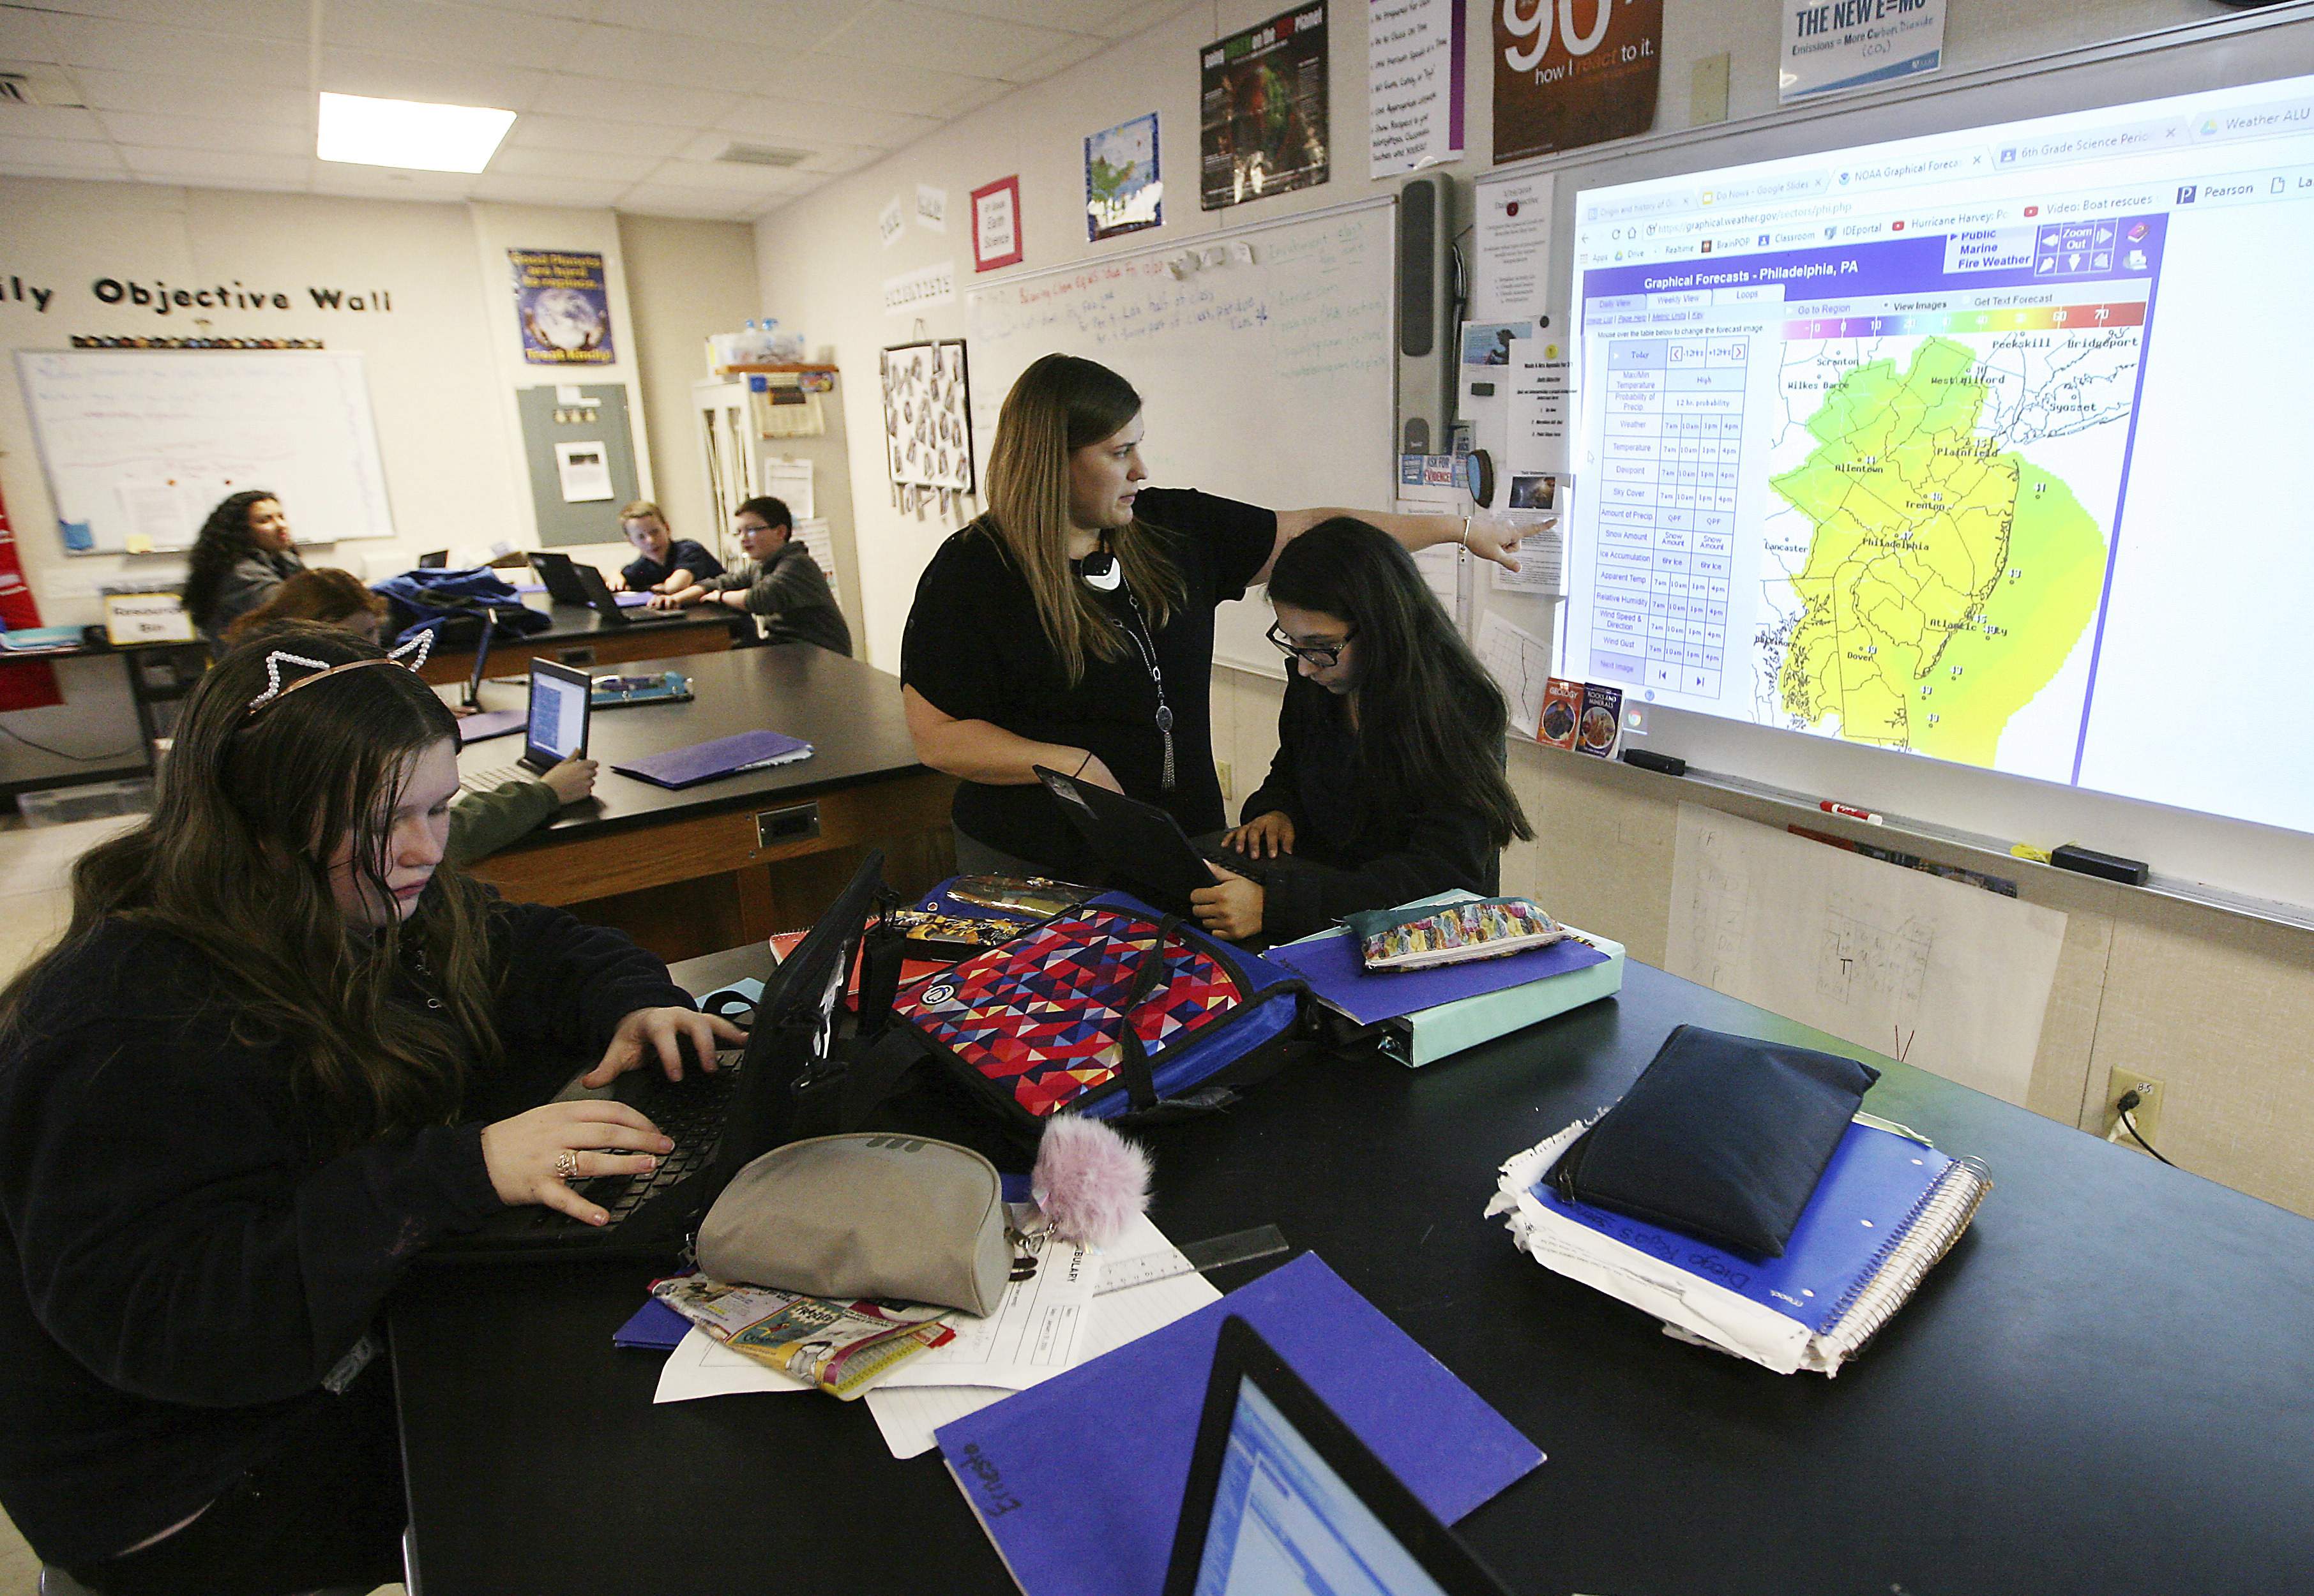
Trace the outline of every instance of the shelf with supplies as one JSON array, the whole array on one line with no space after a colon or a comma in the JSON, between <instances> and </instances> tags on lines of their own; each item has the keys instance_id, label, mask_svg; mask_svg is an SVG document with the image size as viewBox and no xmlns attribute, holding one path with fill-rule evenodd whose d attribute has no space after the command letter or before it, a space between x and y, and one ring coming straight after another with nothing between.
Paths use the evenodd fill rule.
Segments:
<instances>
[{"instance_id":1,"label":"shelf with supplies","mask_svg":"<svg viewBox=\"0 0 2314 1596\"><path fill-rule=\"evenodd\" d=\"M726 377L756 374L823 374L832 378L837 374L838 367L832 364L812 363L744 363L726 365L718 365L713 367L714 375Z\"/></svg>"}]
</instances>

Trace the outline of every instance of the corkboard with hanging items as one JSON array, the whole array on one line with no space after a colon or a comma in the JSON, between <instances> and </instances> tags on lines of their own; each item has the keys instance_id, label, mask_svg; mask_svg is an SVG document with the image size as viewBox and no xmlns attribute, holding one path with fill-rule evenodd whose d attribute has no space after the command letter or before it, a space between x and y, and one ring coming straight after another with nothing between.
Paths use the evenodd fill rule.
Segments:
<instances>
[{"instance_id":1,"label":"corkboard with hanging items","mask_svg":"<svg viewBox=\"0 0 2314 1596\"><path fill-rule=\"evenodd\" d=\"M886 453L896 504L904 513L918 513L936 500L939 514L946 518L965 497L976 494L965 339L923 339L886 348L881 355Z\"/></svg>"}]
</instances>

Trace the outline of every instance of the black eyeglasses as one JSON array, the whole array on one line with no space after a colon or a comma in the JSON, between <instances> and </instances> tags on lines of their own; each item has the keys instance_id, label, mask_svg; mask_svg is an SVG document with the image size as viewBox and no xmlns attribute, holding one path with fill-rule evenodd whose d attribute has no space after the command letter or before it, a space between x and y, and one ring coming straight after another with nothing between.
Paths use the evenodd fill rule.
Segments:
<instances>
[{"instance_id":1,"label":"black eyeglasses","mask_svg":"<svg viewBox=\"0 0 2314 1596\"><path fill-rule=\"evenodd\" d=\"M1268 639L1285 654L1309 662L1320 668L1329 668L1338 665L1343 648L1356 636L1355 627L1336 643L1319 646L1307 646L1295 643L1274 622L1266 634Z\"/></svg>"}]
</instances>

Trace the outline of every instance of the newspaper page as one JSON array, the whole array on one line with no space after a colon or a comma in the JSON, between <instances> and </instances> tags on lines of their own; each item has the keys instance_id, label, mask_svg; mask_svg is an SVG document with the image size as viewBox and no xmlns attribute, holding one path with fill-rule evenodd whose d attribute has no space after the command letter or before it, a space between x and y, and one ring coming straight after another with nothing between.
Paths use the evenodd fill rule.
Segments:
<instances>
[{"instance_id":1,"label":"newspaper page","mask_svg":"<svg viewBox=\"0 0 2314 1596\"><path fill-rule=\"evenodd\" d=\"M952 1339L955 1333L945 1322L951 1310L926 1304L827 1300L769 1288L722 1283L699 1274L657 1283L653 1294L731 1349L811 1382L843 1399L852 1399L907 1360Z\"/></svg>"}]
</instances>

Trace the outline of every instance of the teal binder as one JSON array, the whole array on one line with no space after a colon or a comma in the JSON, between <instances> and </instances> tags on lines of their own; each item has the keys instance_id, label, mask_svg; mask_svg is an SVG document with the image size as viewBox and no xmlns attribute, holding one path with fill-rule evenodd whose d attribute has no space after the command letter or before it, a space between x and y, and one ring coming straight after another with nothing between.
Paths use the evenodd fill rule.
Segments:
<instances>
[{"instance_id":1,"label":"teal binder","mask_svg":"<svg viewBox=\"0 0 2314 1596\"><path fill-rule=\"evenodd\" d=\"M1380 1052L1409 1068L1418 1068L1593 1001L1617 994L1622 983L1627 950L1618 942L1569 927L1571 932L1606 957L1582 967L1444 1003L1399 1018L1385 1018L1370 1028ZM1291 951L1330 937L1348 937L1347 929L1338 929L1271 949L1271 957L1297 970ZM1320 1004L1355 1021L1358 1017L1341 1002L1329 1000L1325 984L1312 981L1312 994ZM1456 889L1403 906L1441 904L1474 898L1477 895ZM1362 978L1386 983L1404 977L1384 974Z\"/></svg>"}]
</instances>

